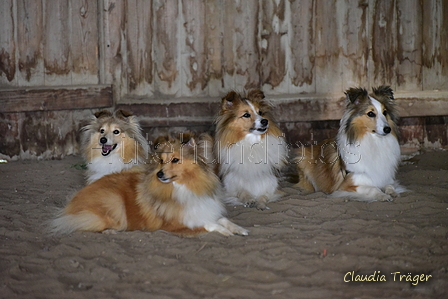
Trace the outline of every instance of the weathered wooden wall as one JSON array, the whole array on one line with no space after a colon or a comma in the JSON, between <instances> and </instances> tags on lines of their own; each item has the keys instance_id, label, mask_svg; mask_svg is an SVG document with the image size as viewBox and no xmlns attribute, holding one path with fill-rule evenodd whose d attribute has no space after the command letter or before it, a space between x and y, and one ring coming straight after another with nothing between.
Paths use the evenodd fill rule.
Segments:
<instances>
[{"instance_id":1,"label":"weathered wooden wall","mask_svg":"<svg viewBox=\"0 0 448 299\"><path fill-rule=\"evenodd\" d=\"M30 156L59 157L65 153L77 152L77 140L55 133L61 119L74 119L71 137L77 134L79 115L89 115L93 109L122 107L134 110L148 127L170 127L208 126L220 97L228 91L261 88L288 115L278 117L291 136L303 136L308 125L304 122L334 120L340 117L341 110L326 111L327 107L338 107L343 90L358 85L368 88L386 83L399 93L412 93L412 97L402 97L403 102L421 97L425 104L404 106L406 117L419 117L420 121L404 121L409 127L428 123L420 117L438 115L444 120L437 120L442 141L433 143L418 139L419 144L446 144L446 127L448 79L448 1L441 0L205 0L1 0L0 8L0 153L7 157L26 157ZM49 125L45 139L59 138L57 144L65 144L66 150L56 150L53 142L45 144L47 149L25 154L27 141L23 139L27 118L34 118L37 124L42 116ZM160 115L150 112L172 108L185 102L184 108ZM307 108L327 117L317 119L301 118L308 113ZM58 97L60 89L72 91L64 97ZM80 98L76 103L66 100ZM316 131L325 126L315 125ZM92 92L97 89L97 99ZM45 101L39 98L44 93Z\"/></svg>"}]
</instances>

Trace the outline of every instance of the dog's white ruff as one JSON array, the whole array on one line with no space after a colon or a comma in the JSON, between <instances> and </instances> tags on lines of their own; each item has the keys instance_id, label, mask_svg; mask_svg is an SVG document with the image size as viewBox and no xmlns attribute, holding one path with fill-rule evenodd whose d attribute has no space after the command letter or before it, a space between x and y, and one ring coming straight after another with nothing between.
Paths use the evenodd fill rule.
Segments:
<instances>
[{"instance_id":1,"label":"dog's white ruff","mask_svg":"<svg viewBox=\"0 0 448 299\"><path fill-rule=\"evenodd\" d=\"M192 229L196 227L204 227L208 232L216 231L227 236L235 234L245 235L249 234L247 230L231 222L223 216L226 212L224 207L218 196L219 192L211 196L207 195L199 196L193 192L184 185L173 182L174 189L173 194L174 197L184 208L182 223L186 226Z\"/></svg>"},{"instance_id":2,"label":"dog's white ruff","mask_svg":"<svg viewBox=\"0 0 448 299\"><path fill-rule=\"evenodd\" d=\"M219 152L220 171L227 194L227 202L234 204L243 204L237 197L244 191L254 198L258 198L262 196L267 196L270 202L278 200L279 196L275 193L278 186L278 180L276 175L285 162L287 151L286 144L282 137L267 135L262 139L260 135L250 133L242 140L235 144L229 146L221 145Z\"/></svg>"}]
</instances>

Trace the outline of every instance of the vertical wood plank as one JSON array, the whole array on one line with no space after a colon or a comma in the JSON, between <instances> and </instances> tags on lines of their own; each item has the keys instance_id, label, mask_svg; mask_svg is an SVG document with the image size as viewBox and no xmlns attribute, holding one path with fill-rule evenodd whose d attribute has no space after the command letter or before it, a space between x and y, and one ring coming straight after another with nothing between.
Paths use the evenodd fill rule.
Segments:
<instances>
[{"instance_id":1,"label":"vertical wood plank","mask_svg":"<svg viewBox=\"0 0 448 299\"><path fill-rule=\"evenodd\" d=\"M8 86L17 85L18 81L12 81L15 79L16 71L16 43L14 37L14 21L13 0L6 0L4 1L0 1L0 84Z\"/></svg>"},{"instance_id":2,"label":"vertical wood plank","mask_svg":"<svg viewBox=\"0 0 448 299\"><path fill-rule=\"evenodd\" d=\"M288 36L288 27L285 21L285 0L281 0L279 1L262 1L261 10L261 57L261 85L266 86L264 90L272 90L277 89L277 92L287 92L289 83L287 77L286 55Z\"/></svg>"},{"instance_id":3,"label":"vertical wood plank","mask_svg":"<svg viewBox=\"0 0 448 299\"><path fill-rule=\"evenodd\" d=\"M235 58L235 71L234 75L235 83L234 88L239 90L255 88L259 88L261 83L260 70L261 65L260 46L259 44L260 40L259 23L260 5L258 0L247 0L236 3L236 7L234 23L232 27L234 28Z\"/></svg>"},{"instance_id":4,"label":"vertical wood plank","mask_svg":"<svg viewBox=\"0 0 448 299\"><path fill-rule=\"evenodd\" d=\"M369 51L368 26L368 5L367 0L356 1L351 0L340 1L340 9L343 13L339 15L342 26L342 40L340 41L342 50L340 58L342 70L341 69L342 89L344 91L351 87L361 86L369 89L368 68L368 55Z\"/></svg>"},{"instance_id":5,"label":"vertical wood plank","mask_svg":"<svg viewBox=\"0 0 448 299\"><path fill-rule=\"evenodd\" d=\"M168 1L154 0L155 19L154 30L155 34L154 39L154 58L155 76L154 80L155 84L155 95L160 94L170 96L181 96L181 80L179 71L180 63L179 59L180 54L178 40L179 23L181 15L179 11L179 1Z\"/></svg>"},{"instance_id":6,"label":"vertical wood plank","mask_svg":"<svg viewBox=\"0 0 448 299\"><path fill-rule=\"evenodd\" d=\"M181 70L180 70L182 94L184 96L202 96L206 95L208 79L208 76L206 72L206 52L205 37L206 33L205 18L205 5L204 1L196 1L184 0L182 3L183 25L181 29L182 34L180 34L179 46L181 47Z\"/></svg>"},{"instance_id":7,"label":"vertical wood plank","mask_svg":"<svg viewBox=\"0 0 448 299\"><path fill-rule=\"evenodd\" d=\"M340 61L340 45L343 41L341 39L341 30L340 25L341 13L338 9L338 2L321 0L316 0L316 37L315 41L316 47L316 93L340 93L342 90L341 68Z\"/></svg>"},{"instance_id":8,"label":"vertical wood plank","mask_svg":"<svg viewBox=\"0 0 448 299\"><path fill-rule=\"evenodd\" d=\"M71 76L71 70L72 66L70 54L70 37L69 0L45 0L44 5L44 51L45 85L47 86L62 85L69 85L72 83Z\"/></svg>"},{"instance_id":9,"label":"vertical wood plank","mask_svg":"<svg viewBox=\"0 0 448 299\"><path fill-rule=\"evenodd\" d=\"M153 30L152 23L153 19L152 14L152 1L140 0L127 2L126 18L127 20L126 24L127 62L126 73L124 74L127 78L127 90L129 95L144 96L152 96L153 92L153 65L152 42Z\"/></svg>"},{"instance_id":10,"label":"vertical wood plank","mask_svg":"<svg viewBox=\"0 0 448 299\"><path fill-rule=\"evenodd\" d=\"M104 39L103 43L105 44L103 61L104 69L104 73L102 76L105 84L113 84L114 88L114 96L118 101L121 98L122 90L126 85L122 75L122 68L123 59L126 55L125 49L124 34L125 19L124 14L125 9L124 6L124 1L104 0L101 14L104 18L102 20L104 33L102 34Z\"/></svg>"},{"instance_id":11,"label":"vertical wood plank","mask_svg":"<svg viewBox=\"0 0 448 299\"><path fill-rule=\"evenodd\" d=\"M17 25L18 55L18 65L19 69L17 83L21 86L37 86L44 85L44 69L42 52L43 32L43 10L41 1L35 1L17 0L17 17L19 21Z\"/></svg>"},{"instance_id":12,"label":"vertical wood plank","mask_svg":"<svg viewBox=\"0 0 448 299\"><path fill-rule=\"evenodd\" d=\"M423 69L423 90L448 90L448 3L443 0L425 0L423 3L423 30L423 53L422 57Z\"/></svg>"},{"instance_id":13,"label":"vertical wood plank","mask_svg":"<svg viewBox=\"0 0 448 299\"><path fill-rule=\"evenodd\" d=\"M372 50L369 61L369 76L370 86L376 86L385 84L390 86L396 91L396 69L397 65L396 56L397 51L396 8L396 1L394 0L389 1L375 0L370 0L369 5L371 8L369 11L370 15L369 19L371 24L370 34L371 38L370 42Z\"/></svg>"},{"instance_id":14,"label":"vertical wood plank","mask_svg":"<svg viewBox=\"0 0 448 299\"><path fill-rule=\"evenodd\" d=\"M72 84L78 85L85 84L99 84L98 70L99 68L98 41L98 29L97 20L98 16L97 7L97 1L92 0L71 1L71 37L70 50L72 66Z\"/></svg>"},{"instance_id":15,"label":"vertical wood plank","mask_svg":"<svg viewBox=\"0 0 448 299\"><path fill-rule=\"evenodd\" d=\"M222 0L206 0L205 5L206 31L205 38L207 62L206 71L208 74L208 95L214 97L220 96L226 92L223 81L224 63L225 60L222 54L224 46L223 37L223 13L225 2L229 2Z\"/></svg>"},{"instance_id":16,"label":"vertical wood plank","mask_svg":"<svg viewBox=\"0 0 448 299\"><path fill-rule=\"evenodd\" d=\"M290 3L291 16L290 19L290 48L291 56L290 60L291 68L291 83L290 92L293 93L301 93L299 92L311 93L316 91L315 82L315 42L315 21L314 0L303 0L299 1L295 0Z\"/></svg>"},{"instance_id":17,"label":"vertical wood plank","mask_svg":"<svg viewBox=\"0 0 448 299\"><path fill-rule=\"evenodd\" d=\"M222 2L223 6L223 19L222 36L223 34L222 43L222 54L223 76L223 89L235 89L235 77L234 75L236 71L236 52L235 33L234 26L235 28L235 23L238 17L237 12L236 14L237 8L235 1L227 1L225 0Z\"/></svg>"},{"instance_id":18,"label":"vertical wood plank","mask_svg":"<svg viewBox=\"0 0 448 299\"><path fill-rule=\"evenodd\" d=\"M398 33L397 46L397 89L402 90L415 91L422 90L422 3L418 0L397 0L397 29Z\"/></svg>"}]
</instances>

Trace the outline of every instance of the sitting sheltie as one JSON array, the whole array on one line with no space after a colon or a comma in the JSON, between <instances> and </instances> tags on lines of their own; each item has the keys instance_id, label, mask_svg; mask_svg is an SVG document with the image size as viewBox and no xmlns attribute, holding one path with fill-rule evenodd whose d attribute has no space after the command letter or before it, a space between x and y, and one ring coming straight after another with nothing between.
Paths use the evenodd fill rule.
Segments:
<instances>
[{"instance_id":1,"label":"sitting sheltie","mask_svg":"<svg viewBox=\"0 0 448 299\"><path fill-rule=\"evenodd\" d=\"M122 110L116 110L113 115L110 111L103 110L95 113L94 118L91 123L82 128L82 149L84 157L87 163L87 184L91 183L107 174L118 172L131 168L139 163L143 163L148 153L148 143L142 135L140 126L136 118L129 112Z\"/></svg>"},{"instance_id":2,"label":"sitting sheltie","mask_svg":"<svg viewBox=\"0 0 448 299\"><path fill-rule=\"evenodd\" d=\"M278 189L278 177L280 169L284 166L286 161L287 149L283 134L275 122L271 113L272 107L265 99L263 92L259 90L250 90L245 97L231 90L222 100L220 112L216 120L215 151L219 165L219 173L222 179L227 195L227 202L235 204L241 204L259 209L267 209L266 203L278 200L282 195Z\"/></svg>"},{"instance_id":3,"label":"sitting sheltie","mask_svg":"<svg viewBox=\"0 0 448 299\"><path fill-rule=\"evenodd\" d=\"M60 216L52 221L51 228L52 233L70 233L77 230L85 231L104 232L131 230L145 230L150 231L163 230L181 235L194 235L202 233L215 231L227 236L235 234L244 235L248 234L247 230L231 222L224 217L225 209L221 201L222 189L219 179L198 153L198 148L202 147L202 141L195 142L194 138L182 143L178 140L166 138L164 143L158 146L157 164L153 163L137 167L132 171L124 171L107 175L86 186L75 195L63 210Z\"/></svg>"},{"instance_id":4,"label":"sitting sheltie","mask_svg":"<svg viewBox=\"0 0 448 299\"><path fill-rule=\"evenodd\" d=\"M394 105L394 98L392 89L387 86L381 86L373 89L373 93L369 95L364 88L352 88L346 91L346 110L340 122L340 127L336 139L329 139L309 148L302 148L302 154L297 159L299 178L298 188L305 192L323 191L334 196L345 196L364 201L391 201L401 192L406 190L395 181L395 175L400 159L400 149L397 137L398 133L397 128L398 115Z\"/></svg>"}]
</instances>

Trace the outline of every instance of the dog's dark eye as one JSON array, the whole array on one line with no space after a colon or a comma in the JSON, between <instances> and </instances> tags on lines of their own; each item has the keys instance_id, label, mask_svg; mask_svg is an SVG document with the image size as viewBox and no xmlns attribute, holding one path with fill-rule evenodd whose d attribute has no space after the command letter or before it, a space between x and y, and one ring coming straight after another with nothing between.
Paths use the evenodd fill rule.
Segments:
<instances>
[{"instance_id":1,"label":"dog's dark eye","mask_svg":"<svg viewBox=\"0 0 448 299\"><path fill-rule=\"evenodd\" d=\"M100 129L100 133L102 134L106 131L104 129Z\"/></svg>"},{"instance_id":2,"label":"dog's dark eye","mask_svg":"<svg viewBox=\"0 0 448 299\"><path fill-rule=\"evenodd\" d=\"M118 130L114 130L113 133L114 134L116 135L120 134L120 131Z\"/></svg>"},{"instance_id":3,"label":"dog's dark eye","mask_svg":"<svg viewBox=\"0 0 448 299\"><path fill-rule=\"evenodd\" d=\"M247 111L242 117L246 118L250 118L251 117L251 113L250 115Z\"/></svg>"},{"instance_id":4,"label":"dog's dark eye","mask_svg":"<svg viewBox=\"0 0 448 299\"><path fill-rule=\"evenodd\" d=\"M172 163L176 163L180 161L179 160L178 158L173 158L172 161Z\"/></svg>"},{"instance_id":5,"label":"dog's dark eye","mask_svg":"<svg viewBox=\"0 0 448 299\"><path fill-rule=\"evenodd\" d=\"M388 116L386 115L388 114L386 110L383 112L383 113L384 116Z\"/></svg>"},{"instance_id":6,"label":"dog's dark eye","mask_svg":"<svg viewBox=\"0 0 448 299\"><path fill-rule=\"evenodd\" d=\"M371 111L367 113L367 116L372 117L370 118L376 117L376 114L373 112Z\"/></svg>"},{"instance_id":7,"label":"dog's dark eye","mask_svg":"<svg viewBox=\"0 0 448 299\"><path fill-rule=\"evenodd\" d=\"M257 113L261 116L263 115L263 112L261 110Z\"/></svg>"}]
</instances>

